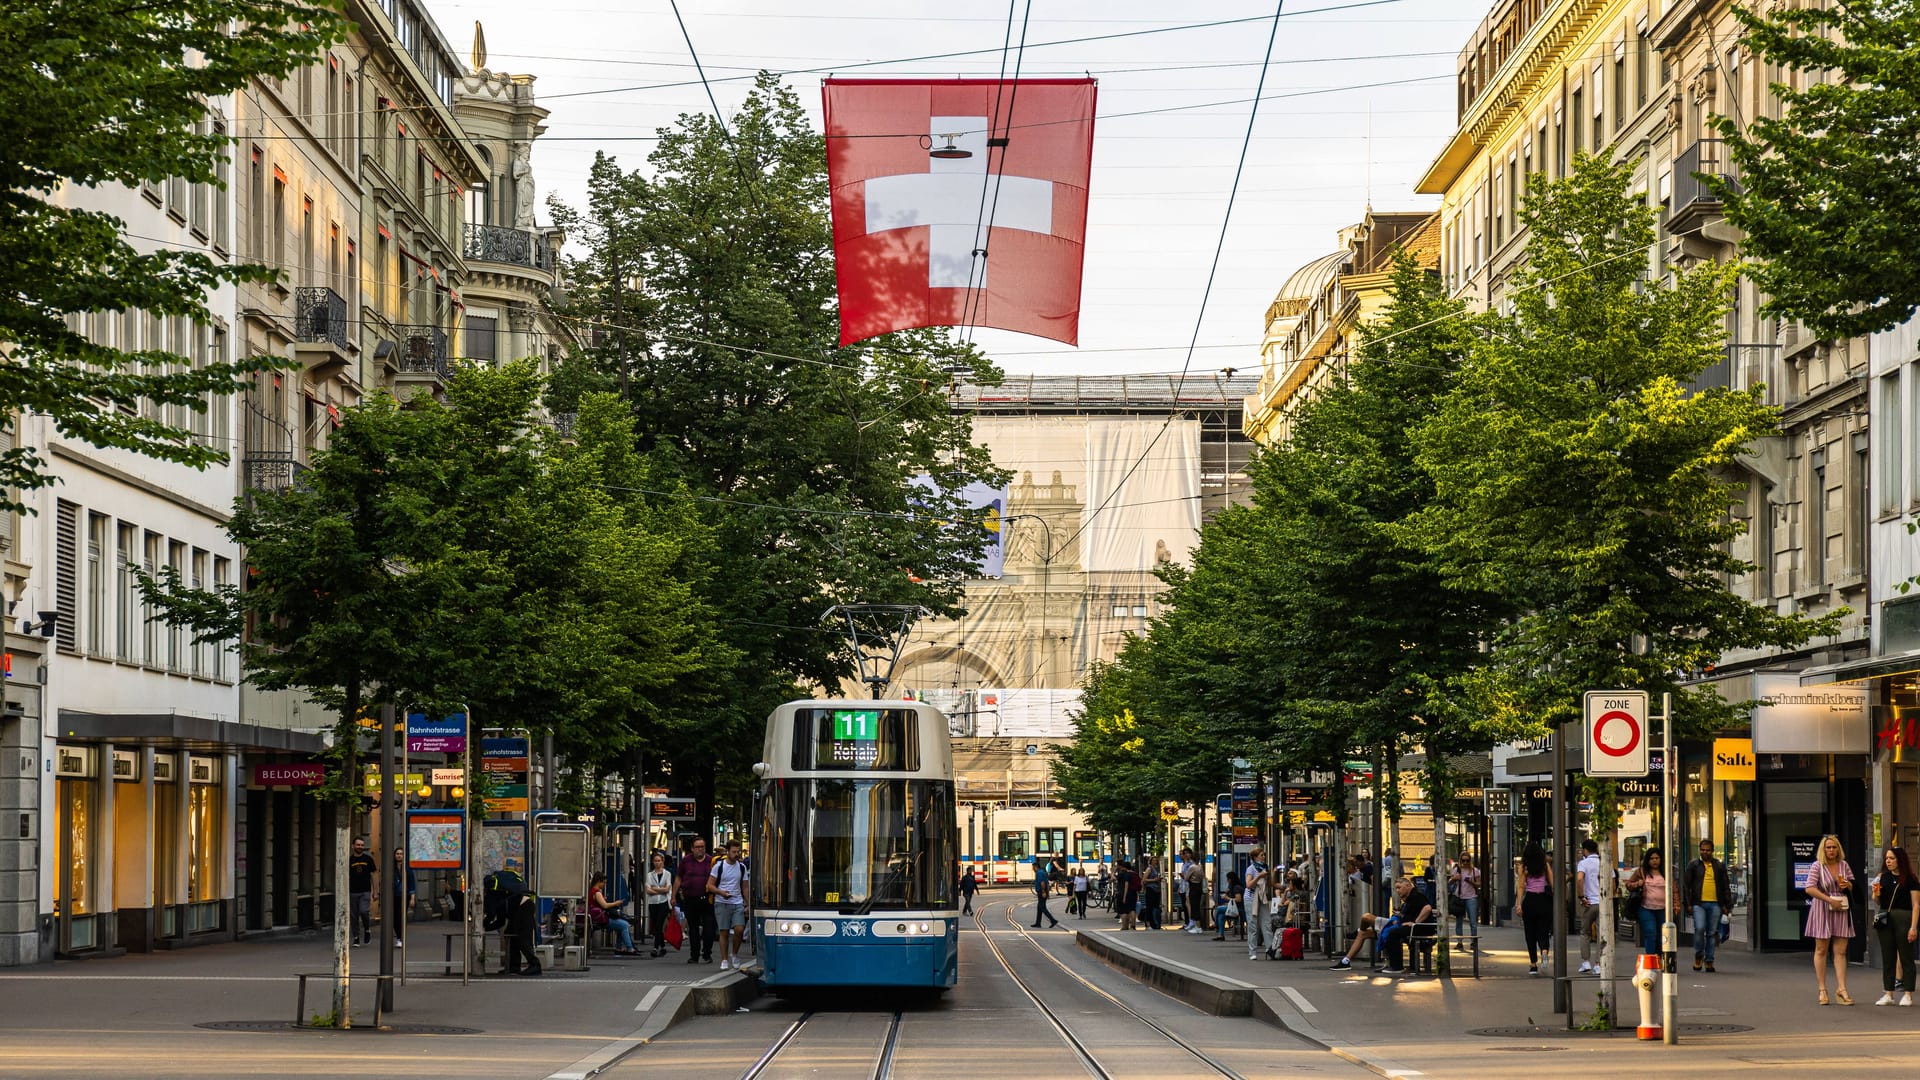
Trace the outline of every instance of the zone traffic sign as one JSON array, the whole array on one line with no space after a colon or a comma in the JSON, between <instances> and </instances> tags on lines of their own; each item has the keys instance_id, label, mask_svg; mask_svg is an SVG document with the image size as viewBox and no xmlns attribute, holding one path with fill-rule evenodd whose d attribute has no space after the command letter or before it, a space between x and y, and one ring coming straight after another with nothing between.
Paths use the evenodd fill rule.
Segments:
<instances>
[{"instance_id":1,"label":"zone traffic sign","mask_svg":"<svg viewBox=\"0 0 1920 1080\"><path fill-rule=\"evenodd\" d=\"M1647 718L1648 714L1648 693L1640 690L1588 691L1584 696L1585 735L1585 771L1588 776L1611 777L1645 777L1649 771Z\"/></svg>"}]
</instances>

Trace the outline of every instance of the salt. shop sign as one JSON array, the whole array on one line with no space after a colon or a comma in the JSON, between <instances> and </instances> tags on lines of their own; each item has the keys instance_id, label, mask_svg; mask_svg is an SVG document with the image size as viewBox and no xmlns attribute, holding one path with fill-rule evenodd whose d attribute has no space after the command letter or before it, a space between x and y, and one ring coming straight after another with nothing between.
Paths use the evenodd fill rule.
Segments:
<instances>
[{"instance_id":1,"label":"salt. shop sign","mask_svg":"<svg viewBox=\"0 0 1920 1080\"><path fill-rule=\"evenodd\" d=\"M289 786L317 786L324 783L324 765L320 763L281 763L277 764L255 764L253 769L251 786L258 787Z\"/></svg>"}]
</instances>

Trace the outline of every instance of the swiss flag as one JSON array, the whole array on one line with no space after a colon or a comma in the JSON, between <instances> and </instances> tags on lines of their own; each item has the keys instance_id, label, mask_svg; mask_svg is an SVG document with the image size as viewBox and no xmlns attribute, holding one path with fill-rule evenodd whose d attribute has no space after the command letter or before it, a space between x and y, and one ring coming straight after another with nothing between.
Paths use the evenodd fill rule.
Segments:
<instances>
[{"instance_id":1,"label":"swiss flag","mask_svg":"<svg viewBox=\"0 0 1920 1080\"><path fill-rule=\"evenodd\" d=\"M1096 88L1092 79L976 80L828 80L824 84L826 138L843 346L901 328L967 324L992 326L1077 344ZM968 156L934 157L950 145Z\"/></svg>"}]
</instances>

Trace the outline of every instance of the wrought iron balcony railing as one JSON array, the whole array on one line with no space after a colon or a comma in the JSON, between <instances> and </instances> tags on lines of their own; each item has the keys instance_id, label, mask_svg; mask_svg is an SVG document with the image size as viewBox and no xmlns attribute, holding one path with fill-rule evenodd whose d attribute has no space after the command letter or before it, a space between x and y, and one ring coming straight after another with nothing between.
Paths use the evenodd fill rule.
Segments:
<instances>
[{"instance_id":1,"label":"wrought iron balcony railing","mask_svg":"<svg viewBox=\"0 0 1920 1080\"><path fill-rule=\"evenodd\" d=\"M464 227L463 256L467 259L524 266L545 270L552 269L552 253L539 237L524 229L492 225L468 224Z\"/></svg>"},{"instance_id":2,"label":"wrought iron balcony railing","mask_svg":"<svg viewBox=\"0 0 1920 1080\"><path fill-rule=\"evenodd\" d=\"M1737 190L1739 181L1720 139L1700 139L1679 155L1674 164L1671 218L1679 218L1696 209L1706 209L1695 205L1705 203L1717 208L1720 202L1719 194L1708 186L1703 176L1717 177L1733 182Z\"/></svg>"},{"instance_id":3,"label":"wrought iron balcony railing","mask_svg":"<svg viewBox=\"0 0 1920 1080\"><path fill-rule=\"evenodd\" d=\"M309 286L296 289L295 303L297 339L303 342L330 342L344 350L349 344L348 309L346 301L330 288L322 286Z\"/></svg>"},{"instance_id":4,"label":"wrought iron balcony railing","mask_svg":"<svg viewBox=\"0 0 1920 1080\"><path fill-rule=\"evenodd\" d=\"M399 328L401 335L396 366L402 373L434 374L444 379L449 375L448 361L447 336L444 330L431 326L404 326Z\"/></svg>"}]
</instances>

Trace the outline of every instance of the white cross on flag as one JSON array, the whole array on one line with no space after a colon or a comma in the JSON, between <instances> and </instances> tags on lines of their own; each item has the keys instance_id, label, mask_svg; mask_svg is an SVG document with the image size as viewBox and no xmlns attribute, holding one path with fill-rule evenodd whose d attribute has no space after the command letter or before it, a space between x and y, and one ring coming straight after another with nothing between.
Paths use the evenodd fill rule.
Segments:
<instances>
[{"instance_id":1,"label":"white cross on flag","mask_svg":"<svg viewBox=\"0 0 1920 1080\"><path fill-rule=\"evenodd\" d=\"M824 86L826 135L842 345L903 328L967 324L999 327L1075 344L1077 339L1096 90L1092 79L976 80L826 80ZM967 155L933 156L949 146Z\"/></svg>"}]
</instances>

